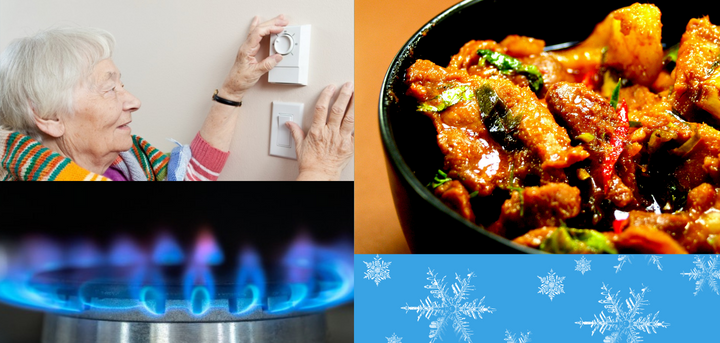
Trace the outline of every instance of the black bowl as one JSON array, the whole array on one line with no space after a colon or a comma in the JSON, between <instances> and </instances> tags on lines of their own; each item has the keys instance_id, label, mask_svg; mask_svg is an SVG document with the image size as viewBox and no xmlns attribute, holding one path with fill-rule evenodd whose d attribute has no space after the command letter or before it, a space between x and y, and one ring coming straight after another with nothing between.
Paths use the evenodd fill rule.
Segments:
<instances>
[{"instance_id":1,"label":"black bowl","mask_svg":"<svg viewBox=\"0 0 720 343\"><path fill-rule=\"evenodd\" d=\"M379 102L379 120L390 183L397 212L408 244L413 253L537 253L537 250L518 245L506 239L485 231L482 227L463 218L436 198L425 185L432 180L437 170L443 167L443 157L437 144L435 130L430 119L415 111L416 100L406 95L407 86L403 83L405 70L418 59L428 60L445 67L464 44L473 39L499 41L512 33L545 40L547 46L584 40L612 10L631 5L634 1L600 1L587 5L576 2L473 0L459 3L435 17L416 32L396 55L385 76ZM720 16L711 16L718 10L700 2L655 1L662 13L663 42L669 45L678 44L689 19L709 15L717 22ZM500 211L498 206L487 211ZM483 216L475 207L477 217Z\"/></svg>"}]
</instances>

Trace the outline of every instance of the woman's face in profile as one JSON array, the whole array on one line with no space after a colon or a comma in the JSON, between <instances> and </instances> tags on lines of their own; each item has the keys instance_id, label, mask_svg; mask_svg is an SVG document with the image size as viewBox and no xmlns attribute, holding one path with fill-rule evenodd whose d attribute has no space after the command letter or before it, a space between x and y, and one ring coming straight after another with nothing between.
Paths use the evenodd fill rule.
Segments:
<instances>
[{"instance_id":1,"label":"woman's face in profile","mask_svg":"<svg viewBox=\"0 0 720 343\"><path fill-rule=\"evenodd\" d=\"M67 116L63 119L65 130L62 140L78 153L101 157L108 154L126 151L132 147L131 129L128 125L132 119L131 113L139 109L141 104L139 100L125 89L120 79L120 72L111 59L106 59L99 62L94 68L90 77L77 88L74 93L74 109L75 113Z\"/></svg>"}]
</instances>

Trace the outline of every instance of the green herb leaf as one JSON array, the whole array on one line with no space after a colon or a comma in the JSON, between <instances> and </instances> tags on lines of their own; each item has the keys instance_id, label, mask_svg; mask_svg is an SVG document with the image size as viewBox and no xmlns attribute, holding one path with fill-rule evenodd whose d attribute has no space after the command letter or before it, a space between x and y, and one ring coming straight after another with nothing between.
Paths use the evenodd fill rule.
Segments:
<instances>
[{"instance_id":1,"label":"green herb leaf","mask_svg":"<svg viewBox=\"0 0 720 343\"><path fill-rule=\"evenodd\" d=\"M681 122L686 122L686 121L680 114L677 110L673 108L672 110L666 110L666 113L672 116L676 119Z\"/></svg>"},{"instance_id":2,"label":"green herb leaf","mask_svg":"<svg viewBox=\"0 0 720 343\"><path fill-rule=\"evenodd\" d=\"M711 66L708 70L707 72L707 76L710 77L715 71L720 64L720 55L716 58L718 58Z\"/></svg>"},{"instance_id":3,"label":"green herb leaf","mask_svg":"<svg viewBox=\"0 0 720 343\"><path fill-rule=\"evenodd\" d=\"M670 62L676 63L677 62L679 47L679 43L675 45L668 49L663 59L663 60L666 64Z\"/></svg>"},{"instance_id":4,"label":"green herb leaf","mask_svg":"<svg viewBox=\"0 0 720 343\"><path fill-rule=\"evenodd\" d=\"M433 180L428 186L432 186L433 190L434 189L447 182L452 181L452 179L448 177L446 173L439 169L436 175Z\"/></svg>"},{"instance_id":5,"label":"green herb leaf","mask_svg":"<svg viewBox=\"0 0 720 343\"><path fill-rule=\"evenodd\" d=\"M523 143L519 138L519 128L522 118L521 114L510 111L494 90L488 84L484 84L477 89L475 93L483 123L494 140L499 143L507 150L511 151L519 149L523 147Z\"/></svg>"},{"instance_id":6,"label":"green herb leaf","mask_svg":"<svg viewBox=\"0 0 720 343\"><path fill-rule=\"evenodd\" d=\"M697 125L689 124L693 131L693 135L685 142L679 147L674 149L670 150L671 153L678 155L682 157L686 157L698 143L701 137L698 130Z\"/></svg>"},{"instance_id":7,"label":"green herb leaf","mask_svg":"<svg viewBox=\"0 0 720 343\"><path fill-rule=\"evenodd\" d=\"M476 197L479 193L480 192L476 190L476 191L473 192L469 194L469 197L472 198Z\"/></svg>"},{"instance_id":8,"label":"green herb leaf","mask_svg":"<svg viewBox=\"0 0 720 343\"><path fill-rule=\"evenodd\" d=\"M588 143L592 142L595 138L595 137L593 134L589 133L583 133L578 136L575 138L586 143Z\"/></svg>"},{"instance_id":9,"label":"green herb leaf","mask_svg":"<svg viewBox=\"0 0 720 343\"><path fill-rule=\"evenodd\" d=\"M455 85L455 86L448 88L439 95L431 100L421 104L418 107L418 111L427 112L440 112L451 106L452 106L463 100L469 100L473 98L474 94L471 88L465 85ZM437 103L439 100L439 104L433 106L433 103Z\"/></svg>"},{"instance_id":10,"label":"green herb leaf","mask_svg":"<svg viewBox=\"0 0 720 343\"><path fill-rule=\"evenodd\" d=\"M496 67L503 74L518 73L524 75L528 80L530 87L533 92L537 93L542 89L544 82L542 75L536 66L528 64L524 64L519 60L504 54L485 49L481 49L476 52L481 56L480 64L488 63Z\"/></svg>"},{"instance_id":11,"label":"green herb leaf","mask_svg":"<svg viewBox=\"0 0 720 343\"><path fill-rule=\"evenodd\" d=\"M540 250L552 253L574 253L578 254L593 253L604 253L617 254L617 250L614 247L611 241L598 231L586 229L575 229L560 226L552 234L541 243Z\"/></svg>"},{"instance_id":12,"label":"green herb leaf","mask_svg":"<svg viewBox=\"0 0 720 343\"><path fill-rule=\"evenodd\" d=\"M621 87L622 81L622 79L619 79L613 91L610 103L613 107L613 108L617 109L618 100L619 96L619 91Z\"/></svg>"}]
</instances>

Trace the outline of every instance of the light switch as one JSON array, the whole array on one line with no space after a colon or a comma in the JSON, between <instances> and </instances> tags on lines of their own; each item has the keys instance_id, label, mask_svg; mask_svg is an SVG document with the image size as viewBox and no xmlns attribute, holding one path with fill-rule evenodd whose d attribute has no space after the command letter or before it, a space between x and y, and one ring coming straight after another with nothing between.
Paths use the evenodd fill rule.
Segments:
<instances>
[{"instance_id":1,"label":"light switch","mask_svg":"<svg viewBox=\"0 0 720 343\"><path fill-rule=\"evenodd\" d=\"M293 121L302 127L302 123L304 103L294 103L274 101L272 105L270 144L270 155L293 159L297 159L295 148L295 143L292 137L290 129L286 127L286 122Z\"/></svg>"},{"instance_id":2,"label":"light switch","mask_svg":"<svg viewBox=\"0 0 720 343\"><path fill-rule=\"evenodd\" d=\"M308 81L308 73L311 25L302 25L300 26L289 26L285 27L284 31L278 34L272 34L270 40L270 55L277 53L283 55L283 60L276 65L268 74L268 82L275 83L294 84L307 85Z\"/></svg>"},{"instance_id":3,"label":"light switch","mask_svg":"<svg viewBox=\"0 0 720 343\"><path fill-rule=\"evenodd\" d=\"M290 129L286 126L286 122L292 121L293 115L289 114L280 113L278 117L278 134L276 144L279 146L288 148L291 147L291 133Z\"/></svg>"}]
</instances>

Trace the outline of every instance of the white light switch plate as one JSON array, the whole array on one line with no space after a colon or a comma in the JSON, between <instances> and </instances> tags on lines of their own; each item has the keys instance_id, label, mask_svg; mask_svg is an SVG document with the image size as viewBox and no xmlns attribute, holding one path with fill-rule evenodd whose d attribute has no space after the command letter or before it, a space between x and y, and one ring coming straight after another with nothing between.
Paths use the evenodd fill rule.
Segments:
<instances>
[{"instance_id":1,"label":"white light switch plate","mask_svg":"<svg viewBox=\"0 0 720 343\"><path fill-rule=\"evenodd\" d=\"M302 127L302 123L304 103L293 103L274 101L272 106L272 110L270 144L270 155L293 159L297 159L295 148L295 143L290 131L285 125L285 121L293 121Z\"/></svg>"},{"instance_id":2,"label":"white light switch plate","mask_svg":"<svg viewBox=\"0 0 720 343\"><path fill-rule=\"evenodd\" d=\"M277 53L283 55L283 60L276 65L268 74L268 82L275 83L294 84L307 85L308 81L308 73L311 25L302 25L300 26L287 26L284 31L278 34L272 34L270 38L270 55Z\"/></svg>"}]
</instances>

